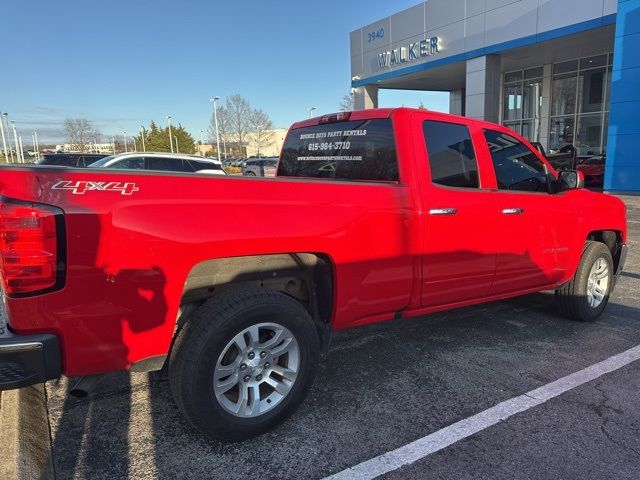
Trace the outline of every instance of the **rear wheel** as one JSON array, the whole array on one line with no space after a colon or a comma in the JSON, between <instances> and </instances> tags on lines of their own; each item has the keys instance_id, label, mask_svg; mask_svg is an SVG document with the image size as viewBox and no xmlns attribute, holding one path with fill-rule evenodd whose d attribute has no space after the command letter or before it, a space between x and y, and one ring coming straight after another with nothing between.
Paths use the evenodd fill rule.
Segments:
<instances>
[{"instance_id":1,"label":"rear wheel","mask_svg":"<svg viewBox=\"0 0 640 480\"><path fill-rule=\"evenodd\" d=\"M238 441L263 433L277 425L291 415L302 401L312 384L319 356L319 340L311 317L301 304L284 294L267 289L250 287L227 292L208 301L193 314L177 337L170 359L169 376L173 397L185 417L198 429L216 439L224 441Z\"/></svg>"},{"instance_id":2,"label":"rear wheel","mask_svg":"<svg viewBox=\"0 0 640 480\"><path fill-rule=\"evenodd\" d=\"M613 259L610 251L602 242L588 241L585 245L579 266L573 279L560 287L556 291L556 299L558 308L563 315L572 319L584 321L592 321L599 317L607 305L613 284Z\"/></svg>"}]
</instances>

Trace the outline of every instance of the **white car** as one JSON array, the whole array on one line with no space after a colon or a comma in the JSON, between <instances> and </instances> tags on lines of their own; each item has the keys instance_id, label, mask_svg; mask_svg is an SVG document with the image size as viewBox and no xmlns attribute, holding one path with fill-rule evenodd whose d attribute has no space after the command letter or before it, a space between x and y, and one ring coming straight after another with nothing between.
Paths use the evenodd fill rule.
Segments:
<instances>
[{"instance_id":1,"label":"white car","mask_svg":"<svg viewBox=\"0 0 640 480\"><path fill-rule=\"evenodd\" d=\"M223 168L221 162L215 160L197 156L165 153L135 152L133 153L124 153L105 157L88 165L88 168L136 169L140 170L159 171L185 173L194 173L220 175L227 175Z\"/></svg>"}]
</instances>

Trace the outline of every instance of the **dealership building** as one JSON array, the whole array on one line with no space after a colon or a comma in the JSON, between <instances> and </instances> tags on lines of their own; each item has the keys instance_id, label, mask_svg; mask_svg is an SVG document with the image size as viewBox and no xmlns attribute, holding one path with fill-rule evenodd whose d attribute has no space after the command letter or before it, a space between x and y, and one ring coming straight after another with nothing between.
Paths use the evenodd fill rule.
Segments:
<instances>
[{"instance_id":1,"label":"dealership building","mask_svg":"<svg viewBox=\"0 0 640 480\"><path fill-rule=\"evenodd\" d=\"M351 54L352 88L357 108L377 108L379 89L400 89L450 92L450 112L506 125L534 142L540 142L548 152L575 150L578 156L606 156L604 189L613 192L640 193L640 0L428 0L418 5L351 32Z\"/></svg>"}]
</instances>

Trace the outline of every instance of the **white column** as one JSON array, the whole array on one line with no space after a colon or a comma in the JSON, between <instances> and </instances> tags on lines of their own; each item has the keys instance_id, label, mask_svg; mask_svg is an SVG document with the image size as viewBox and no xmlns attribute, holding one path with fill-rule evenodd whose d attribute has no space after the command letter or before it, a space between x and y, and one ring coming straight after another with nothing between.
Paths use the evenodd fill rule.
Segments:
<instances>
[{"instance_id":1,"label":"white column","mask_svg":"<svg viewBox=\"0 0 640 480\"><path fill-rule=\"evenodd\" d=\"M551 106L552 84L552 64L547 64L543 66L542 95L542 103L540 113L540 142L546 151L548 151L549 137L550 126Z\"/></svg>"},{"instance_id":2,"label":"white column","mask_svg":"<svg viewBox=\"0 0 640 480\"><path fill-rule=\"evenodd\" d=\"M468 60L466 61L466 77L465 114L469 117L499 123L500 89L501 83L500 57L496 55L489 55Z\"/></svg>"},{"instance_id":3,"label":"white column","mask_svg":"<svg viewBox=\"0 0 640 480\"><path fill-rule=\"evenodd\" d=\"M358 87L354 93L354 104L356 110L378 108L378 87L375 85L367 85Z\"/></svg>"},{"instance_id":4,"label":"white column","mask_svg":"<svg viewBox=\"0 0 640 480\"><path fill-rule=\"evenodd\" d=\"M449 105L449 113L464 116L465 114L465 89L458 89L450 92Z\"/></svg>"}]
</instances>

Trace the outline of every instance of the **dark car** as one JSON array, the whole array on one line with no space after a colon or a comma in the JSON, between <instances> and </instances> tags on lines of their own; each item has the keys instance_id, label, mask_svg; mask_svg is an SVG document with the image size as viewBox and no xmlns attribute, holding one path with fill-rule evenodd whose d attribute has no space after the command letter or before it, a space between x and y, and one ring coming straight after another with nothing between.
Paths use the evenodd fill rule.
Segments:
<instances>
[{"instance_id":1,"label":"dark car","mask_svg":"<svg viewBox=\"0 0 640 480\"><path fill-rule=\"evenodd\" d=\"M37 164L44 165L54 165L72 167L86 167L95 162L109 155L110 154L79 153L51 153L49 154L44 154L41 159L36 162Z\"/></svg>"}]
</instances>

